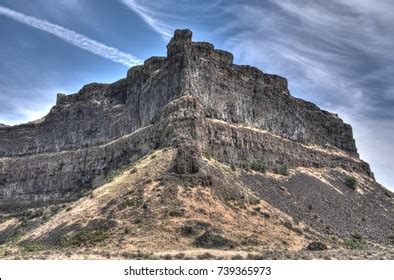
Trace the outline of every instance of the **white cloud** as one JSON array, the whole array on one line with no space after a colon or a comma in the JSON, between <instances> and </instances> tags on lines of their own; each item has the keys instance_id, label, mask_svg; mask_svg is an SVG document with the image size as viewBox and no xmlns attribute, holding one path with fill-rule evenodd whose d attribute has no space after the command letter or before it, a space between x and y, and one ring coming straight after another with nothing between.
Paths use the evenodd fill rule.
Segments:
<instances>
[{"instance_id":1,"label":"white cloud","mask_svg":"<svg viewBox=\"0 0 394 280\"><path fill-rule=\"evenodd\" d=\"M160 13L154 9L150 9L149 7L142 5L136 1L132 0L121 0L122 3L135 12L150 26L150 28L157 32L163 36L163 38L168 39L172 37L173 28L162 20L159 19L166 16L162 13Z\"/></svg>"},{"instance_id":2,"label":"white cloud","mask_svg":"<svg viewBox=\"0 0 394 280\"><path fill-rule=\"evenodd\" d=\"M132 55L121 51L115 48L111 47L70 30L56 24L30 16L18 12L0 5L0 14L27 25L49 33L73 45L90 52L115 62L120 63L129 67L141 63L141 61Z\"/></svg>"},{"instance_id":3,"label":"white cloud","mask_svg":"<svg viewBox=\"0 0 394 280\"><path fill-rule=\"evenodd\" d=\"M192 25L197 22L201 23L202 22L209 18L217 17L221 10L221 6L222 0L210 1L212 0L203 0L194 2L187 0L162 0L158 1L148 0L118 0L128 8L140 16L149 27L161 35L165 41L170 39L175 29Z\"/></svg>"}]
</instances>

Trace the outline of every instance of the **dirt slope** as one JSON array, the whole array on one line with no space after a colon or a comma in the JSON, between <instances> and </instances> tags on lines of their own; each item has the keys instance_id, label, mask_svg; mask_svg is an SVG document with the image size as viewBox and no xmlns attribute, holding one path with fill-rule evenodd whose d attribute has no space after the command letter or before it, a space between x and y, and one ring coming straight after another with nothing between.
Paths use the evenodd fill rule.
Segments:
<instances>
[{"instance_id":1,"label":"dirt slope","mask_svg":"<svg viewBox=\"0 0 394 280\"><path fill-rule=\"evenodd\" d=\"M197 174L180 175L173 172L173 161L176 155L176 149L164 149L155 151L134 164L126 167L111 176L105 184L72 203L37 209L15 216L3 216L0 228L3 245L0 250L4 258L144 258L169 257L182 258L203 257L207 258L262 257L270 258L327 257L337 258L350 256L343 249L343 239L348 233L339 231L335 226L328 228L336 219L322 221L322 213L330 207L330 203L322 204L313 188L327 193L324 197L332 197L331 203L341 202L334 194L342 197L347 190L334 188L330 181L341 175L333 171L306 169L291 170L288 176L261 172L227 166L212 159L204 158L201 169ZM315 256L304 249L313 241L320 241L327 245L330 251ZM360 241L360 245L372 250L369 256L376 257L376 245L387 254L380 257L393 257L389 247ZM354 195L365 196L368 192L368 182L364 183ZM363 215L369 214L368 207L360 207L364 209ZM304 209L308 204L312 203L312 209ZM288 213L294 213L293 218Z\"/></svg>"}]
</instances>

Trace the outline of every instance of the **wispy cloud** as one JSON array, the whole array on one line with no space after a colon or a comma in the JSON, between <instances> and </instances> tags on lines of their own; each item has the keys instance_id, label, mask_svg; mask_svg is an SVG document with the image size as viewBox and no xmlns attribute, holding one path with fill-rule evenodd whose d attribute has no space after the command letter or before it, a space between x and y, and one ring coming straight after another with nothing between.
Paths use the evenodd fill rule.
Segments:
<instances>
[{"instance_id":1,"label":"wispy cloud","mask_svg":"<svg viewBox=\"0 0 394 280\"><path fill-rule=\"evenodd\" d=\"M150 26L150 28L162 35L165 39L169 39L171 36L173 31L172 27L163 20L162 19L168 16L165 13L161 12L156 9L152 9L151 10L149 6L145 6L133 0L121 0L122 3L135 12Z\"/></svg>"},{"instance_id":2,"label":"wispy cloud","mask_svg":"<svg viewBox=\"0 0 394 280\"><path fill-rule=\"evenodd\" d=\"M145 0L118 0L141 17L150 28L158 33L166 40L170 39L173 33L175 28L183 28L192 24L211 17L217 16L217 12L219 8L219 4L223 1L219 0L214 1L210 0L202 0L194 2L187 0L163 0L159 1Z\"/></svg>"},{"instance_id":3,"label":"wispy cloud","mask_svg":"<svg viewBox=\"0 0 394 280\"><path fill-rule=\"evenodd\" d=\"M49 33L73 45L90 52L115 62L120 63L129 67L141 63L141 61L132 55L121 51L115 48L111 47L68 29L56 24L51 23L47 21L23 14L8 8L0 5L0 14L19 22Z\"/></svg>"}]
</instances>

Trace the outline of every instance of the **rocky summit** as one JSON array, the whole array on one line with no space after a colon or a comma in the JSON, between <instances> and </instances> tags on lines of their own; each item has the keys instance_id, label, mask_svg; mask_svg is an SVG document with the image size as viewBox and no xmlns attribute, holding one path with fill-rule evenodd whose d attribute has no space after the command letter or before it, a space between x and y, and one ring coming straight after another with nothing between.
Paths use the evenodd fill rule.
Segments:
<instances>
[{"instance_id":1,"label":"rocky summit","mask_svg":"<svg viewBox=\"0 0 394 280\"><path fill-rule=\"evenodd\" d=\"M0 245L0 256L27 257L78 258L82 255L92 258L197 257L204 252L206 257L248 257L280 258L307 257L317 251L324 251L320 257L346 258L349 249L364 249L365 255L352 253L360 258L367 256L383 257L374 253L388 251L392 259L393 227L394 222L392 193L377 183L368 164L359 158L351 128L335 114L320 109L314 104L291 96L285 78L263 72L255 67L233 64L233 55L206 42L193 42L191 30L176 30L168 45L166 57L153 57L127 71L127 77L111 84L87 84L77 93L69 95L58 93L56 104L45 117L35 122L14 126L0 125Z\"/></svg>"}]
</instances>

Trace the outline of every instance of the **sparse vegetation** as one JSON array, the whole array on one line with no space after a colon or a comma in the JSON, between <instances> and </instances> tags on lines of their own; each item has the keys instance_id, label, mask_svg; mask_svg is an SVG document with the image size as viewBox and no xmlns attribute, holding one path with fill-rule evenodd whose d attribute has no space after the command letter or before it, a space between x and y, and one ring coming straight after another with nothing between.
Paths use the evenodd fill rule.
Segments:
<instances>
[{"instance_id":1,"label":"sparse vegetation","mask_svg":"<svg viewBox=\"0 0 394 280\"><path fill-rule=\"evenodd\" d=\"M5 243L15 243L19 241L24 235L26 233L19 231L21 230L16 230L13 234L6 239Z\"/></svg>"},{"instance_id":2,"label":"sparse vegetation","mask_svg":"<svg viewBox=\"0 0 394 280\"><path fill-rule=\"evenodd\" d=\"M353 176L347 176L345 179L345 184L349 187L354 190L356 190L357 186L357 179Z\"/></svg>"},{"instance_id":3,"label":"sparse vegetation","mask_svg":"<svg viewBox=\"0 0 394 280\"><path fill-rule=\"evenodd\" d=\"M252 161L254 162L246 163L242 163L238 166L241 168L247 170L251 169L257 172L264 173L267 171L267 167L265 163L261 161Z\"/></svg>"},{"instance_id":4,"label":"sparse vegetation","mask_svg":"<svg viewBox=\"0 0 394 280\"><path fill-rule=\"evenodd\" d=\"M259 199L255 197L251 197L250 199L249 197L249 204L252 205L258 205L260 203L260 199Z\"/></svg>"},{"instance_id":5,"label":"sparse vegetation","mask_svg":"<svg viewBox=\"0 0 394 280\"><path fill-rule=\"evenodd\" d=\"M142 252L138 250L137 252L124 252L120 255L124 258L127 259L147 259L150 254L144 253L142 253Z\"/></svg>"},{"instance_id":6,"label":"sparse vegetation","mask_svg":"<svg viewBox=\"0 0 394 280\"><path fill-rule=\"evenodd\" d=\"M343 244L351 249L356 249L360 250L365 249L365 244L363 244L351 238L347 239L345 239L343 243Z\"/></svg>"},{"instance_id":7,"label":"sparse vegetation","mask_svg":"<svg viewBox=\"0 0 394 280\"><path fill-rule=\"evenodd\" d=\"M131 199L126 199L126 203L125 201L127 207L133 207L137 205L136 201Z\"/></svg>"},{"instance_id":8,"label":"sparse vegetation","mask_svg":"<svg viewBox=\"0 0 394 280\"><path fill-rule=\"evenodd\" d=\"M211 231L205 231L202 235L198 236L193 244L197 247L208 248L218 248L229 247L231 248L235 246L235 242L231 240L226 238L219 234Z\"/></svg>"},{"instance_id":9,"label":"sparse vegetation","mask_svg":"<svg viewBox=\"0 0 394 280\"><path fill-rule=\"evenodd\" d=\"M162 256L162 259L167 260L171 260L172 259L172 255L170 254L166 254Z\"/></svg>"},{"instance_id":10,"label":"sparse vegetation","mask_svg":"<svg viewBox=\"0 0 394 280\"><path fill-rule=\"evenodd\" d=\"M273 168L274 173L279 174L284 176L288 176L289 174L289 168L287 164L279 164L277 165L276 165L274 169Z\"/></svg>"},{"instance_id":11,"label":"sparse vegetation","mask_svg":"<svg viewBox=\"0 0 394 280\"><path fill-rule=\"evenodd\" d=\"M179 253L175 255L174 254L174 259L181 260L179 259L184 259L185 258L185 254L183 253Z\"/></svg>"},{"instance_id":12,"label":"sparse vegetation","mask_svg":"<svg viewBox=\"0 0 394 280\"><path fill-rule=\"evenodd\" d=\"M8 255L8 252L6 248L2 246L0 246L0 257L3 257Z\"/></svg>"},{"instance_id":13,"label":"sparse vegetation","mask_svg":"<svg viewBox=\"0 0 394 280\"><path fill-rule=\"evenodd\" d=\"M132 162L132 163L127 164L115 170L111 171L109 171L105 178L105 183L109 183L111 182L118 176L127 170L133 167L135 163L136 162ZM146 157L145 155L144 159Z\"/></svg>"},{"instance_id":14,"label":"sparse vegetation","mask_svg":"<svg viewBox=\"0 0 394 280\"><path fill-rule=\"evenodd\" d=\"M318 241L314 241L310 243L309 243L306 249L312 251L321 251L326 250L328 249L326 245L322 242Z\"/></svg>"},{"instance_id":15,"label":"sparse vegetation","mask_svg":"<svg viewBox=\"0 0 394 280\"><path fill-rule=\"evenodd\" d=\"M184 236L190 236L195 234L195 231L193 227L189 225L184 225L180 227L180 233Z\"/></svg>"},{"instance_id":16,"label":"sparse vegetation","mask_svg":"<svg viewBox=\"0 0 394 280\"><path fill-rule=\"evenodd\" d=\"M215 259L215 256L208 252L205 253L197 256L195 257L200 260Z\"/></svg>"},{"instance_id":17,"label":"sparse vegetation","mask_svg":"<svg viewBox=\"0 0 394 280\"><path fill-rule=\"evenodd\" d=\"M242 163L238 166L243 169L248 170L250 169L250 165L247 163Z\"/></svg>"},{"instance_id":18,"label":"sparse vegetation","mask_svg":"<svg viewBox=\"0 0 394 280\"><path fill-rule=\"evenodd\" d=\"M65 239L60 242L61 247L78 246L83 245L94 244L103 241L109 237L109 233L106 231L102 229L98 230L82 230L72 235L69 239Z\"/></svg>"},{"instance_id":19,"label":"sparse vegetation","mask_svg":"<svg viewBox=\"0 0 394 280\"><path fill-rule=\"evenodd\" d=\"M35 252L47 250L52 249L52 247L41 243L28 243L23 246L23 250L25 250L27 252Z\"/></svg>"},{"instance_id":20,"label":"sparse vegetation","mask_svg":"<svg viewBox=\"0 0 394 280\"><path fill-rule=\"evenodd\" d=\"M367 245L360 234L354 233L356 234L352 234L349 236L351 237L344 240L343 244L351 249L363 250L367 248Z\"/></svg>"},{"instance_id":21,"label":"sparse vegetation","mask_svg":"<svg viewBox=\"0 0 394 280\"><path fill-rule=\"evenodd\" d=\"M264 162L260 162L256 161L250 164L250 169L251 169L258 172L263 173L265 173L267 169L266 164Z\"/></svg>"}]
</instances>

